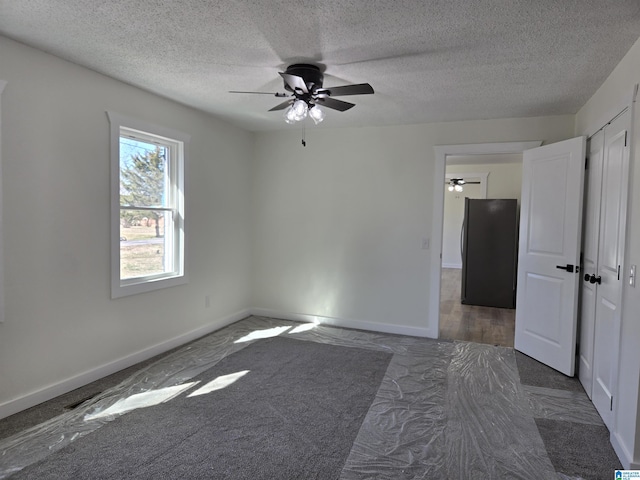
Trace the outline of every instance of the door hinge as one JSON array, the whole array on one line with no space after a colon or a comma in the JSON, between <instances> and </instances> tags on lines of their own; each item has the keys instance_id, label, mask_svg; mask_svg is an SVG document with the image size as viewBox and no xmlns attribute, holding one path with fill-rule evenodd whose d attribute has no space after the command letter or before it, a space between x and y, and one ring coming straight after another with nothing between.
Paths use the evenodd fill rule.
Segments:
<instances>
[{"instance_id":1,"label":"door hinge","mask_svg":"<svg viewBox=\"0 0 640 480\"><path fill-rule=\"evenodd\" d=\"M629 131L625 130L625 137L624 146L627 147L628 132Z\"/></svg>"},{"instance_id":2,"label":"door hinge","mask_svg":"<svg viewBox=\"0 0 640 480\"><path fill-rule=\"evenodd\" d=\"M614 410L613 409L613 396L611 396L610 401L610 411Z\"/></svg>"},{"instance_id":3,"label":"door hinge","mask_svg":"<svg viewBox=\"0 0 640 480\"><path fill-rule=\"evenodd\" d=\"M617 279L619 282L620 278L621 266L619 265L618 264L617 275Z\"/></svg>"},{"instance_id":4,"label":"door hinge","mask_svg":"<svg viewBox=\"0 0 640 480\"><path fill-rule=\"evenodd\" d=\"M587 156L585 159L585 170L588 170L588 162L589 158Z\"/></svg>"}]
</instances>

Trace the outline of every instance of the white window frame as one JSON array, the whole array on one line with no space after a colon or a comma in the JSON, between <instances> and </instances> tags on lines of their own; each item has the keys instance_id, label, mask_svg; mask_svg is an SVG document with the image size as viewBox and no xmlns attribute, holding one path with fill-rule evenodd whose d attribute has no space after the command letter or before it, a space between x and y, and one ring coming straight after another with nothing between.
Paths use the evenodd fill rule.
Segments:
<instances>
[{"instance_id":1,"label":"white window frame","mask_svg":"<svg viewBox=\"0 0 640 480\"><path fill-rule=\"evenodd\" d=\"M111 209L111 298L117 298L157 290L187 283L188 279L186 271L186 226L184 212L185 197L184 192L186 167L188 156L188 147L190 136L170 128L160 126L112 112L107 112L110 124ZM172 204L175 228L169 233L165 227L165 235L170 237L174 248L165 254L172 257L175 271L127 279L120 278L120 138L123 134L127 136L137 136L144 141L156 141L160 144L169 146L171 153L170 175Z\"/></svg>"}]
</instances>

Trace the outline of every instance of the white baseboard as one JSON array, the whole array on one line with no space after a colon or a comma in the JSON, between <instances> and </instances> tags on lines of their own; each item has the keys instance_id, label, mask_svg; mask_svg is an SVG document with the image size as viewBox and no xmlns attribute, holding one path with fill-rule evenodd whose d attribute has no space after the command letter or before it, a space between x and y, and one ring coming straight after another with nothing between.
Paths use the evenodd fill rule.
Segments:
<instances>
[{"instance_id":1,"label":"white baseboard","mask_svg":"<svg viewBox=\"0 0 640 480\"><path fill-rule=\"evenodd\" d=\"M249 316L251 311L246 309L218 319L199 328L131 354L109 363L20 397L0 404L0 419L14 414L66 393L80 387L160 354L210 333Z\"/></svg>"},{"instance_id":2,"label":"white baseboard","mask_svg":"<svg viewBox=\"0 0 640 480\"><path fill-rule=\"evenodd\" d=\"M403 335L433 338L429 329L427 328L389 324L367 321L339 318L319 316L315 315L286 312L261 308L253 308L250 310L252 315L295 321L306 322L317 322L323 324L339 327L348 328Z\"/></svg>"},{"instance_id":3,"label":"white baseboard","mask_svg":"<svg viewBox=\"0 0 640 480\"><path fill-rule=\"evenodd\" d=\"M623 466L624 469L631 470L636 470L640 469L640 462L634 462L633 456L621 440L618 434L613 431L610 436L610 442L613 447L615 452Z\"/></svg>"},{"instance_id":4,"label":"white baseboard","mask_svg":"<svg viewBox=\"0 0 640 480\"><path fill-rule=\"evenodd\" d=\"M0 419L17 413L80 387L160 354L210 333L249 316L254 315L303 322L317 322L338 327L349 328L395 334L423 337L433 337L430 330L426 328L380 323L367 321L319 316L314 315L294 313L258 308L242 310L227 316L219 318L204 326L113 361L65 380L0 404Z\"/></svg>"}]
</instances>

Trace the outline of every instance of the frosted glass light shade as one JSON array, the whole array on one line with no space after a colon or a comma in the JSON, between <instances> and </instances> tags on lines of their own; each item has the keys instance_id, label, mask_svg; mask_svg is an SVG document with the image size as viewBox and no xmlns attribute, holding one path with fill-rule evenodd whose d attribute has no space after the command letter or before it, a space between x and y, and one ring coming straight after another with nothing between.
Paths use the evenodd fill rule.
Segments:
<instances>
[{"instance_id":1,"label":"frosted glass light shade","mask_svg":"<svg viewBox=\"0 0 640 480\"><path fill-rule=\"evenodd\" d=\"M313 119L315 124L317 125L318 123L322 122L325 116L325 112L318 105L314 105L309 111L309 116Z\"/></svg>"},{"instance_id":2,"label":"frosted glass light shade","mask_svg":"<svg viewBox=\"0 0 640 480\"><path fill-rule=\"evenodd\" d=\"M298 121L302 120L307 117L308 110L308 106L304 101L300 100L296 100L292 106L292 110L295 116L295 120Z\"/></svg>"},{"instance_id":3,"label":"frosted glass light shade","mask_svg":"<svg viewBox=\"0 0 640 480\"><path fill-rule=\"evenodd\" d=\"M285 121L287 124L291 124L295 123L296 119L295 118L295 114L291 105L285 110L284 115Z\"/></svg>"}]
</instances>

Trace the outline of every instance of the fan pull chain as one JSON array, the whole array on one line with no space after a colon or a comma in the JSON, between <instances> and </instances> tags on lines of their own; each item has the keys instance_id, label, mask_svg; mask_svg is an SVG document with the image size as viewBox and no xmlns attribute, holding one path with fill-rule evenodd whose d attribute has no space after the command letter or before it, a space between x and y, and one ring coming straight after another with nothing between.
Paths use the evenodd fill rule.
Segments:
<instances>
[{"instance_id":1,"label":"fan pull chain","mask_svg":"<svg viewBox=\"0 0 640 480\"><path fill-rule=\"evenodd\" d=\"M306 127L303 122L302 129L302 140L301 142L303 147L306 147L306 143L305 139L306 133Z\"/></svg>"}]
</instances>

